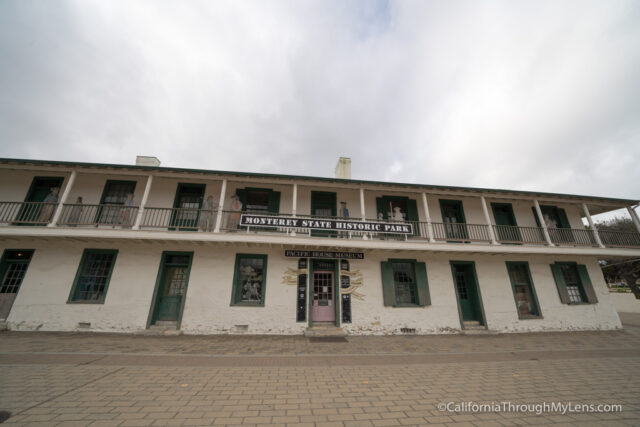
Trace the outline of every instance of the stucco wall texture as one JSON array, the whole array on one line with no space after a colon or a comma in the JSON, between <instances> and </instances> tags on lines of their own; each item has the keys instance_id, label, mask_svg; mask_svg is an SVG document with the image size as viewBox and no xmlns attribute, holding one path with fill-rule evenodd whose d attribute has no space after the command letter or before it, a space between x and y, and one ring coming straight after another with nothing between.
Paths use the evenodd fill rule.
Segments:
<instances>
[{"instance_id":1,"label":"stucco wall texture","mask_svg":"<svg viewBox=\"0 0 640 427\"><path fill-rule=\"evenodd\" d=\"M217 334L236 333L239 325L246 325L248 334L301 334L308 326L308 322L296 322L296 287L282 283L286 268L297 269L298 259L284 257L284 249L298 249L293 247L207 243L197 244L162 242L102 241L84 242L53 239L25 239L1 243L0 249L35 249L34 255L7 321L11 330L80 331L79 323L89 322L91 331L118 332L138 332L146 329L163 250L193 252L193 259L180 330L188 334ZM621 328L621 324L595 257L536 255L498 255L437 253L377 250L365 252L365 260L350 260L351 271L359 270L363 276L363 286L357 291L364 295L363 301L352 297L352 323L340 325L348 334L400 334L403 327L413 329L418 334L456 333L461 326L450 261L474 261L488 330L498 332L520 332L566 330L601 330ZM431 305L424 307L384 307L383 300L380 262L391 258L413 259L426 263ZM118 253L104 304L67 303L84 249L117 249ZM239 254L268 254L265 307L240 307L230 305L235 258ZM549 265L558 261L573 261L586 266L599 302L595 304L566 305L561 303ZM538 319L519 320L505 261L528 261L542 316Z\"/></svg>"}]
</instances>

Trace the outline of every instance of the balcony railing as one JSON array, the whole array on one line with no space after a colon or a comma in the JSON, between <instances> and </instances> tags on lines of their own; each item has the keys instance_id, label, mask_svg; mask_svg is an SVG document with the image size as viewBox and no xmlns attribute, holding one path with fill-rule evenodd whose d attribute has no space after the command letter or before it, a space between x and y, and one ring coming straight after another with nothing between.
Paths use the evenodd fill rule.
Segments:
<instances>
[{"instance_id":1,"label":"balcony railing","mask_svg":"<svg viewBox=\"0 0 640 427\"><path fill-rule=\"evenodd\" d=\"M613 247L640 247L640 233L630 232L610 231L602 230L598 231L598 232L602 242L604 246Z\"/></svg>"},{"instance_id":2,"label":"balcony railing","mask_svg":"<svg viewBox=\"0 0 640 427\"><path fill-rule=\"evenodd\" d=\"M215 227L217 212L216 210L207 210L192 208L159 208L152 207L144 209L141 228L156 229L173 230L194 231L198 230L205 231L213 231Z\"/></svg>"},{"instance_id":3,"label":"balcony railing","mask_svg":"<svg viewBox=\"0 0 640 427\"><path fill-rule=\"evenodd\" d=\"M307 228L274 227L256 226L248 227L239 225L242 212L224 210L220 216L221 223L219 228L221 232L298 235L316 237L425 241L429 241L429 226L428 222L414 221L398 222L404 224L413 224L413 234L380 233L364 231L311 230ZM57 222L58 227L132 228L138 216L138 207L108 204L93 205L89 204L64 204ZM218 218L218 211L189 208L168 208L146 207L143 212L140 225L141 229L172 231L191 231L214 232ZM57 208L58 204L38 202L0 202L0 225L10 226L33 225L43 226L51 223ZM476 224L431 222L432 237L435 241L486 244L491 242L489 225ZM547 245L543 228L496 225L492 225L496 241L505 244ZM549 237L554 244L560 246L598 246L593 229L548 228ZM598 233L603 244L607 247L640 248L640 233L602 230ZM344 218L298 214L297 219L340 219ZM288 213L243 212L273 216L293 217ZM398 221L369 219L366 222L394 223ZM359 221L358 217L349 219L353 221Z\"/></svg>"},{"instance_id":4,"label":"balcony railing","mask_svg":"<svg viewBox=\"0 0 640 427\"><path fill-rule=\"evenodd\" d=\"M0 224L11 225L45 225L49 223L53 216L57 207L57 203L31 202L0 202Z\"/></svg>"},{"instance_id":5,"label":"balcony railing","mask_svg":"<svg viewBox=\"0 0 640 427\"><path fill-rule=\"evenodd\" d=\"M139 207L122 205L106 204L95 205L89 204L64 204L58 223L59 225L75 227L79 226L90 227L106 226L128 228L132 227L135 221Z\"/></svg>"}]
</instances>

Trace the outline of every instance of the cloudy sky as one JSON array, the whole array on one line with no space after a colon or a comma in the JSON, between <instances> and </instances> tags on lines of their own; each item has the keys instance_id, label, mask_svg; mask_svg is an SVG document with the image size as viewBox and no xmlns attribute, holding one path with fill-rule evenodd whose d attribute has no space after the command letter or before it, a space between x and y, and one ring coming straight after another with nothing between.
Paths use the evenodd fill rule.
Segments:
<instances>
[{"instance_id":1,"label":"cloudy sky","mask_svg":"<svg viewBox=\"0 0 640 427\"><path fill-rule=\"evenodd\" d=\"M339 156L352 157L352 178L435 184L548 191L640 199L640 3L636 1L341 1L70 1L0 0L0 157L46 159L133 164L136 155L157 155L164 166L330 176Z\"/></svg>"}]
</instances>

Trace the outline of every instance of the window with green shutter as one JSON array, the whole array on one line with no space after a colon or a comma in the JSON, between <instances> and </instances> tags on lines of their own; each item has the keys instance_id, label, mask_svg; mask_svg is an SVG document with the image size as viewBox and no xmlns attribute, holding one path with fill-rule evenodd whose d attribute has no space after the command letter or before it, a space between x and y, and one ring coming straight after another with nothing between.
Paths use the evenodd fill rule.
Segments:
<instances>
[{"instance_id":1,"label":"window with green shutter","mask_svg":"<svg viewBox=\"0 0 640 427\"><path fill-rule=\"evenodd\" d=\"M391 260L381 262L381 266L383 290L383 298L385 306L401 307L414 306L422 306L431 305L425 263L412 260L389 259Z\"/></svg>"},{"instance_id":2,"label":"window with green shutter","mask_svg":"<svg viewBox=\"0 0 640 427\"><path fill-rule=\"evenodd\" d=\"M83 254L72 288L68 302L104 303L108 287L118 251L116 250L108 250L86 249Z\"/></svg>"},{"instance_id":3,"label":"window with green shutter","mask_svg":"<svg viewBox=\"0 0 640 427\"><path fill-rule=\"evenodd\" d=\"M243 206L243 212L263 214L275 213L279 213L280 199L281 193L270 189L260 188L249 188L239 189L235 192Z\"/></svg>"},{"instance_id":4,"label":"window with green shutter","mask_svg":"<svg viewBox=\"0 0 640 427\"><path fill-rule=\"evenodd\" d=\"M598 302L597 297L585 265L581 265L573 262L556 262L555 264L551 264L551 268L558 290L561 302L565 304L580 304L587 303L594 304Z\"/></svg>"},{"instance_id":5,"label":"window with green shutter","mask_svg":"<svg viewBox=\"0 0 640 427\"><path fill-rule=\"evenodd\" d=\"M231 305L258 306L264 306L266 285L267 261L267 255L251 254L237 254L236 257L232 294Z\"/></svg>"}]
</instances>

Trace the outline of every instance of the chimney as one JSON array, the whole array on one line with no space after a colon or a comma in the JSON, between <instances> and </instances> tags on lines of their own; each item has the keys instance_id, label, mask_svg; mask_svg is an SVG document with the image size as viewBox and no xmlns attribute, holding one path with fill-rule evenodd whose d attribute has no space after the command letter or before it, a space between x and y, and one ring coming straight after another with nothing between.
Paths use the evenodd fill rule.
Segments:
<instances>
[{"instance_id":1,"label":"chimney","mask_svg":"<svg viewBox=\"0 0 640 427\"><path fill-rule=\"evenodd\" d=\"M148 166L155 167L160 166L161 163L159 159L155 157L151 156L136 156L136 166Z\"/></svg>"},{"instance_id":2,"label":"chimney","mask_svg":"<svg viewBox=\"0 0 640 427\"><path fill-rule=\"evenodd\" d=\"M335 177L341 179L351 179L351 159L344 157L340 157L336 166L335 171Z\"/></svg>"}]
</instances>

